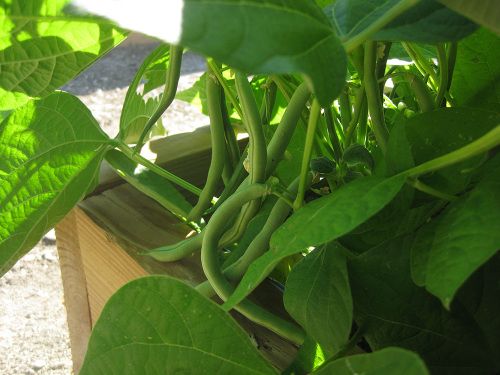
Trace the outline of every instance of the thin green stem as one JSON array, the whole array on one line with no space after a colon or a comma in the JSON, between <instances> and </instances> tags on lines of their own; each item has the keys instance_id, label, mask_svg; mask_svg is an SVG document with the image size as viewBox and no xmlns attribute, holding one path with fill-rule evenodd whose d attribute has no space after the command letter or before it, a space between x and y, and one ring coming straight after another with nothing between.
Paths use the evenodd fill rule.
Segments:
<instances>
[{"instance_id":1,"label":"thin green stem","mask_svg":"<svg viewBox=\"0 0 500 375\"><path fill-rule=\"evenodd\" d=\"M201 189L200 189L188 182L157 165L137 153L122 141L116 141L117 147L129 158L142 165L146 167L154 173L166 179L192 193L198 196L201 194Z\"/></svg>"},{"instance_id":2,"label":"thin green stem","mask_svg":"<svg viewBox=\"0 0 500 375\"><path fill-rule=\"evenodd\" d=\"M349 53L369 39L371 36L397 17L404 12L417 4L421 0L401 0L396 5L384 12L382 16L376 19L377 20L357 34L343 43L346 50Z\"/></svg>"},{"instance_id":3,"label":"thin green stem","mask_svg":"<svg viewBox=\"0 0 500 375\"><path fill-rule=\"evenodd\" d=\"M135 148L135 152L139 153L144 144L144 140L158 120L171 104L175 98L179 80L182 61L183 47L171 45L170 50L170 59L167 74L166 84L159 104L152 116L148 120L138 140Z\"/></svg>"},{"instance_id":4,"label":"thin green stem","mask_svg":"<svg viewBox=\"0 0 500 375\"><path fill-rule=\"evenodd\" d=\"M408 179L407 182L410 186L414 187L415 189L432 196L446 201L453 201L457 199L457 197L438 190L424 183L417 179Z\"/></svg>"},{"instance_id":5,"label":"thin green stem","mask_svg":"<svg viewBox=\"0 0 500 375\"><path fill-rule=\"evenodd\" d=\"M362 85L358 90L355 98L353 114L351 121L346 131L345 140L345 146L346 148L351 144L353 135L360 118L361 111L366 100L364 85Z\"/></svg>"},{"instance_id":6,"label":"thin green stem","mask_svg":"<svg viewBox=\"0 0 500 375\"><path fill-rule=\"evenodd\" d=\"M368 109L366 101L365 101L362 107L357 129L357 142L362 145L366 145L365 144L367 140L367 131L368 113Z\"/></svg>"},{"instance_id":7,"label":"thin green stem","mask_svg":"<svg viewBox=\"0 0 500 375\"><path fill-rule=\"evenodd\" d=\"M309 166L312 153L312 149L318 121L321 113L321 108L317 99L314 99L311 107L306 136L300 175L298 191L297 196L293 204L294 210L295 211L302 207L307 183L307 178L310 166Z\"/></svg>"},{"instance_id":8,"label":"thin green stem","mask_svg":"<svg viewBox=\"0 0 500 375\"><path fill-rule=\"evenodd\" d=\"M449 75L448 61L446 51L444 44L441 43L436 46L438 54L438 61L440 78L439 83L439 88L436 99L436 107L441 107L446 105L446 102L444 101L445 95L448 89L448 82L449 78L448 73Z\"/></svg>"},{"instance_id":9,"label":"thin green stem","mask_svg":"<svg viewBox=\"0 0 500 375\"><path fill-rule=\"evenodd\" d=\"M369 112L371 119L373 131L378 144L384 154L385 154L387 147L387 143L389 134L385 124L382 100L381 102L379 87L375 73L377 42L368 42L365 44L364 65L364 84Z\"/></svg>"},{"instance_id":10,"label":"thin green stem","mask_svg":"<svg viewBox=\"0 0 500 375\"><path fill-rule=\"evenodd\" d=\"M217 63L212 59L208 57L207 62L208 67L210 68L217 78L219 82L224 89L226 95L241 119L243 119L243 113L239 103L234 92L229 86L222 73Z\"/></svg>"},{"instance_id":11,"label":"thin green stem","mask_svg":"<svg viewBox=\"0 0 500 375\"><path fill-rule=\"evenodd\" d=\"M402 42L402 45L413 60L417 67L424 76L427 75L430 77L430 84L434 90L438 89L437 85L438 79L437 74L433 67L425 57L421 53L418 48L407 42Z\"/></svg>"},{"instance_id":12,"label":"thin green stem","mask_svg":"<svg viewBox=\"0 0 500 375\"><path fill-rule=\"evenodd\" d=\"M447 154L424 163L400 173L402 175L409 177L416 177L448 166L462 161L485 152L500 145L500 124L492 130L473 142L461 148Z\"/></svg>"},{"instance_id":13,"label":"thin green stem","mask_svg":"<svg viewBox=\"0 0 500 375\"><path fill-rule=\"evenodd\" d=\"M224 90L222 90L221 95L221 107L222 117L224 125L225 136L227 147L227 151L230 162L233 168L236 168L241 156L241 154L236 135L231 123L231 121L227 109Z\"/></svg>"},{"instance_id":14,"label":"thin green stem","mask_svg":"<svg viewBox=\"0 0 500 375\"><path fill-rule=\"evenodd\" d=\"M335 124L332 111L330 107L324 109L325 118L329 137L333 147L334 157L337 162L339 162L342 156L342 147L337 133L335 129Z\"/></svg>"},{"instance_id":15,"label":"thin green stem","mask_svg":"<svg viewBox=\"0 0 500 375\"><path fill-rule=\"evenodd\" d=\"M352 110L350 101L349 94L348 86L346 85L339 95L339 99L338 99L340 110L340 117L342 126L345 132L351 122L352 118Z\"/></svg>"}]
</instances>

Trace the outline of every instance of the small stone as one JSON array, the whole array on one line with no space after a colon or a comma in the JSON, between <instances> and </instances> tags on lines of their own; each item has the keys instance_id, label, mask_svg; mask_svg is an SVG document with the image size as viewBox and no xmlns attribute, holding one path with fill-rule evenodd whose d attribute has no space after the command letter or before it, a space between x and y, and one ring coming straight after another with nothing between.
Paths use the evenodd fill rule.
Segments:
<instances>
[{"instance_id":1,"label":"small stone","mask_svg":"<svg viewBox=\"0 0 500 375\"><path fill-rule=\"evenodd\" d=\"M38 371L42 369L46 365L45 361L41 359L37 359L32 362L30 367L35 371Z\"/></svg>"}]
</instances>

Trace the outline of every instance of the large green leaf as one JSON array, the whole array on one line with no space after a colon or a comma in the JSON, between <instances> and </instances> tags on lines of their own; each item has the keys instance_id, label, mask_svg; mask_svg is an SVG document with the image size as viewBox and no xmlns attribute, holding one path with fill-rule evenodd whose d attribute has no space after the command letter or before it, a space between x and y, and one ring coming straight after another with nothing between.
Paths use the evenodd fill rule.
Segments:
<instances>
[{"instance_id":1,"label":"large green leaf","mask_svg":"<svg viewBox=\"0 0 500 375\"><path fill-rule=\"evenodd\" d=\"M424 285L428 291L440 298L444 305L448 308L459 287L466 281L469 276L500 249L500 232L497 227L500 222L500 174L496 173L487 177L476 186L470 193L451 204L439 217L432 221L419 231L414 245L412 249L412 271L418 284Z\"/></svg>"},{"instance_id":2,"label":"large green leaf","mask_svg":"<svg viewBox=\"0 0 500 375\"><path fill-rule=\"evenodd\" d=\"M480 29L459 44L453 78L450 90L458 105L471 105L484 107L491 103L500 103L500 63L500 38L485 29Z\"/></svg>"},{"instance_id":3,"label":"large green leaf","mask_svg":"<svg viewBox=\"0 0 500 375\"><path fill-rule=\"evenodd\" d=\"M251 342L247 334L233 321L231 317L210 300L204 298L187 285L175 279L159 276L152 276L135 280L124 286L110 298L93 330L85 360L80 375L193 374L276 374L275 370L262 358Z\"/></svg>"},{"instance_id":4,"label":"large green leaf","mask_svg":"<svg viewBox=\"0 0 500 375\"><path fill-rule=\"evenodd\" d=\"M349 284L344 249L335 242L329 245L316 250L309 254L293 268L287 279L284 297L285 307L292 317L301 324L311 338L317 341L327 356L332 356L348 341L352 323L352 301Z\"/></svg>"},{"instance_id":5,"label":"large green leaf","mask_svg":"<svg viewBox=\"0 0 500 375\"><path fill-rule=\"evenodd\" d=\"M416 354L409 351L398 348L387 348L373 353L345 357L326 364L312 374L319 375L328 375L332 374L339 375L352 375L356 374L371 375L428 375L429 373L423 361Z\"/></svg>"},{"instance_id":6,"label":"large green leaf","mask_svg":"<svg viewBox=\"0 0 500 375\"><path fill-rule=\"evenodd\" d=\"M6 272L16 261L36 244L42 236L58 222L86 193L94 183L103 155L107 148L109 141L87 109L78 99L66 93L58 92L40 100L32 101L16 110L0 125L0 275Z\"/></svg>"},{"instance_id":7,"label":"large green leaf","mask_svg":"<svg viewBox=\"0 0 500 375\"><path fill-rule=\"evenodd\" d=\"M481 25L489 28L500 35L500 8L497 0L476 0L472 1L468 0L437 0L440 2L455 11L471 19Z\"/></svg>"},{"instance_id":8,"label":"large green leaf","mask_svg":"<svg viewBox=\"0 0 500 375\"><path fill-rule=\"evenodd\" d=\"M439 300L414 284L410 275L410 247L413 240L412 236L392 239L349 261L348 265L350 282L354 305L354 316L357 324L365 327L365 338L373 351L390 346L398 346L417 352L424 360L432 373L447 375L480 375L497 373L500 369L495 362L496 355L472 320L459 309L449 312L445 310Z\"/></svg>"},{"instance_id":9,"label":"large green leaf","mask_svg":"<svg viewBox=\"0 0 500 375\"><path fill-rule=\"evenodd\" d=\"M244 1L224 0L192 0L161 2L155 2L156 6L138 7L132 2L121 4L118 10L114 5L114 1L102 0L84 1L78 1L89 10L109 17L126 27L158 37L170 43L181 45L216 59L233 67L251 73L304 73L323 107L329 105L336 97L344 86L347 69L347 60L345 52L327 18L316 4L309 0L248 0Z\"/></svg>"},{"instance_id":10,"label":"large green leaf","mask_svg":"<svg viewBox=\"0 0 500 375\"><path fill-rule=\"evenodd\" d=\"M94 61L124 39L125 34L108 21L96 18L64 16L60 8L69 1L55 0L14 0L0 4L0 110L13 109L25 103L31 98L42 98L66 83Z\"/></svg>"},{"instance_id":11,"label":"large green leaf","mask_svg":"<svg viewBox=\"0 0 500 375\"><path fill-rule=\"evenodd\" d=\"M474 31L476 27L472 22L432 0L421 0L420 2L389 23L379 31L373 35L373 39L378 40L411 41L427 43L434 43L458 40ZM331 18L338 30L343 40L351 39L379 20L392 8L398 5L403 0L337 0L331 10Z\"/></svg>"},{"instance_id":12,"label":"large green leaf","mask_svg":"<svg viewBox=\"0 0 500 375\"><path fill-rule=\"evenodd\" d=\"M327 195L307 204L291 216L272 236L269 251L252 263L232 296L227 300L225 305L229 308L235 305L248 295L274 268L285 257L305 251L312 246L317 246L334 240L346 234L367 220L388 204L396 195L404 184L405 178L400 176L395 176L387 179L375 177L367 177L356 180Z\"/></svg>"}]
</instances>

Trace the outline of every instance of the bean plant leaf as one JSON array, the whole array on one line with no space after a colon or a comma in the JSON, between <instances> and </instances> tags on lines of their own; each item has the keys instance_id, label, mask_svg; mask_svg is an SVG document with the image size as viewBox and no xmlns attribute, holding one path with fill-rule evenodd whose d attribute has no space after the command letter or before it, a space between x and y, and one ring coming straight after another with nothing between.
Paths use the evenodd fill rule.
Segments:
<instances>
[{"instance_id":1,"label":"bean plant leaf","mask_svg":"<svg viewBox=\"0 0 500 375\"><path fill-rule=\"evenodd\" d=\"M223 311L213 302L203 297L186 284L171 278L160 276L151 276L132 281L116 292L106 304L93 330L88 349L80 375L168 374L193 374L197 373L218 374L276 374L275 370L261 356L251 342L247 334Z\"/></svg>"},{"instance_id":2,"label":"bean plant leaf","mask_svg":"<svg viewBox=\"0 0 500 375\"><path fill-rule=\"evenodd\" d=\"M65 16L60 8L69 1L53 0L14 0L0 4L0 111L13 109L25 103L31 98L42 98L69 81L94 61L126 38L124 32L106 20L92 17Z\"/></svg>"},{"instance_id":3,"label":"bean plant leaf","mask_svg":"<svg viewBox=\"0 0 500 375\"><path fill-rule=\"evenodd\" d=\"M434 43L460 40L475 30L475 24L464 17L455 13L444 6L432 0L421 0L418 4L408 10L373 35L373 39L378 40L412 41L426 43ZM342 40L348 40L359 34L377 21L392 8L398 5L403 0L337 0L331 10L331 19L339 32Z\"/></svg>"},{"instance_id":4,"label":"bean plant leaf","mask_svg":"<svg viewBox=\"0 0 500 375\"><path fill-rule=\"evenodd\" d=\"M316 250L309 254L294 267L287 278L284 297L285 308L295 320L301 324L311 338L317 341L327 356L332 356L348 341L352 323L352 300L350 292L345 255L342 246L333 243Z\"/></svg>"},{"instance_id":5,"label":"bean plant leaf","mask_svg":"<svg viewBox=\"0 0 500 375\"><path fill-rule=\"evenodd\" d=\"M475 23L449 9L433 0L420 0L418 4L391 22L373 36L375 40L392 40L401 41L401 40L432 44L444 42L457 41L462 39L476 30L477 26Z\"/></svg>"},{"instance_id":6,"label":"bean plant leaf","mask_svg":"<svg viewBox=\"0 0 500 375\"><path fill-rule=\"evenodd\" d=\"M312 373L320 375L327 375L331 374L340 375L351 375L355 374L372 375L428 375L429 373L425 364L418 355L410 351L398 348L389 347L372 353L356 355L342 358L328 363Z\"/></svg>"},{"instance_id":7,"label":"bean plant leaf","mask_svg":"<svg viewBox=\"0 0 500 375\"><path fill-rule=\"evenodd\" d=\"M459 287L465 282L470 275L490 258L500 249L500 233L497 226L500 221L500 174L493 174L484 179L468 194L452 204L436 219L432 221L419 231L414 245L412 249L412 272L418 274L418 283L424 285L429 292L440 298L444 305L448 308Z\"/></svg>"},{"instance_id":8,"label":"bean plant leaf","mask_svg":"<svg viewBox=\"0 0 500 375\"><path fill-rule=\"evenodd\" d=\"M500 268L500 253L498 253L470 277L462 288L461 287L452 304L452 310L456 306L464 306L464 308L476 324L483 334L489 345L494 353L500 352L500 313L500 300L498 297L500 294L500 275L498 271ZM500 358L495 357L498 367L500 367Z\"/></svg>"},{"instance_id":9,"label":"bean plant leaf","mask_svg":"<svg viewBox=\"0 0 500 375\"><path fill-rule=\"evenodd\" d=\"M117 173L127 182L160 204L165 208L175 215L181 218L186 218L193 207L174 186L172 183L146 168L141 166L129 158L121 152L117 150L111 150L105 156L106 160Z\"/></svg>"},{"instance_id":10,"label":"bean plant leaf","mask_svg":"<svg viewBox=\"0 0 500 375\"><path fill-rule=\"evenodd\" d=\"M500 103L500 64L497 63L500 59L500 38L485 29L481 29L461 42L458 49L455 67L450 91L458 105L478 106L485 107L492 103Z\"/></svg>"},{"instance_id":11,"label":"bean plant leaf","mask_svg":"<svg viewBox=\"0 0 500 375\"><path fill-rule=\"evenodd\" d=\"M432 373L448 375L475 375L495 373L500 369L495 362L496 354L470 318L459 309L451 312L445 310L439 300L414 284L410 274L410 250L414 235L391 239L353 259L348 261L349 277L354 305L354 317L357 324L365 328L365 338L373 351L390 346L397 346L417 352L426 363Z\"/></svg>"},{"instance_id":12,"label":"bean plant leaf","mask_svg":"<svg viewBox=\"0 0 500 375\"><path fill-rule=\"evenodd\" d=\"M141 135L145 125L155 112L159 105L160 101L160 97L155 97L145 98L146 93L166 83L166 72L168 67L169 57L169 45L162 44L147 56L139 68L127 91L120 119L120 138L127 143L136 143ZM165 131L160 120L158 120L150 135L164 135ZM144 76L149 78L145 83L142 92L139 88ZM164 74L159 74L158 70L162 70Z\"/></svg>"},{"instance_id":13,"label":"bean plant leaf","mask_svg":"<svg viewBox=\"0 0 500 375\"><path fill-rule=\"evenodd\" d=\"M43 99L30 102L14 111L0 126L0 275L4 274L14 263L37 243L43 235L68 213L93 185L100 163L109 143L107 136L103 133L87 108L76 98L67 93L57 92Z\"/></svg>"},{"instance_id":14,"label":"bean plant leaf","mask_svg":"<svg viewBox=\"0 0 500 375\"><path fill-rule=\"evenodd\" d=\"M405 124L406 133L416 165L420 164L460 148L477 139L496 127L500 122L500 112L493 109L463 108L444 108L434 111L417 115L409 119ZM481 155L440 170L430 175L421 178L423 182L440 190L453 194L462 192L470 181L474 168L478 166L483 159Z\"/></svg>"},{"instance_id":15,"label":"bean plant leaf","mask_svg":"<svg viewBox=\"0 0 500 375\"><path fill-rule=\"evenodd\" d=\"M343 86L347 71L347 60L345 52L333 29L320 7L310 0L250 0L246 1L220 0L204 0L164 1L148 2L148 7L137 7L133 2L121 4L118 10L111 0L82 0L76 2L91 11L109 17L125 27L158 37L170 43L181 45L248 73L303 73L323 106L327 106L337 97Z\"/></svg>"},{"instance_id":16,"label":"bean plant leaf","mask_svg":"<svg viewBox=\"0 0 500 375\"><path fill-rule=\"evenodd\" d=\"M500 35L500 8L497 0L477 0L473 1L467 0L437 0L456 12L461 14L471 19L477 23L488 28L493 31L498 35Z\"/></svg>"},{"instance_id":17,"label":"bean plant leaf","mask_svg":"<svg viewBox=\"0 0 500 375\"><path fill-rule=\"evenodd\" d=\"M387 179L375 177L362 178L345 185L328 195L312 201L293 214L283 225L278 228L271 238L269 251L252 263L235 291L225 303L226 308L232 308L249 294L274 268L285 257L306 251L310 246L317 246L334 240L348 233L377 213L393 199L403 186L405 178L401 176L395 176Z\"/></svg>"}]
</instances>

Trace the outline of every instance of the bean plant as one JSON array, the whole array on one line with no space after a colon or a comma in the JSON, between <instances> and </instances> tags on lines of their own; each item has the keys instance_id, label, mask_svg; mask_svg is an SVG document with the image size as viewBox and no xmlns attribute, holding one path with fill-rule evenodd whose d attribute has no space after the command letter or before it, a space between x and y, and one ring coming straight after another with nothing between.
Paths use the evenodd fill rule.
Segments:
<instances>
[{"instance_id":1,"label":"bean plant","mask_svg":"<svg viewBox=\"0 0 500 375\"><path fill-rule=\"evenodd\" d=\"M6 272L98 184L98 173L104 161L113 167L123 178L196 231L194 237L143 252L161 262L174 262L187 257L200 257L206 281L196 286L161 275L131 281L112 296L94 327L81 374L398 374L498 374L500 370L500 125L500 19L496 0L270 0L82 1L69 5L67 0L0 0L0 275ZM109 138L79 98L58 89L126 38L130 29L147 33L162 41L140 66L124 100L118 136ZM205 185L200 189L140 155L174 98L190 102L209 117L211 136L211 161ZM296 359L285 368L278 368L264 357L228 312L233 310L291 342L297 349ZM206 71L190 89L177 90L183 56L188 49L206 57ZM250 295L266 279L283 296L269 303L286 308L287 315L277 315L254 301Z\"/></svg>"}]
</instances>

